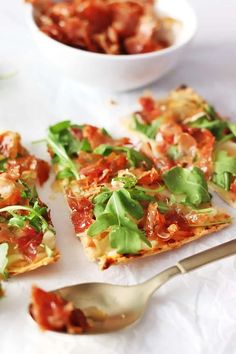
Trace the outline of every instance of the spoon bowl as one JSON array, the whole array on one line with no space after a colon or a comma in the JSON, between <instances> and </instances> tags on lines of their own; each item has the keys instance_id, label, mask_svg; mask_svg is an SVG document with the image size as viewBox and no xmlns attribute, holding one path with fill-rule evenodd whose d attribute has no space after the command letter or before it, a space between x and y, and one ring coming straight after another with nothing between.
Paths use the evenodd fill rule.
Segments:
<instances>
[{"instance_id":1,"label":"spoon bowl","mask_svg":"<svg viewBox=\"0 0 236 354\"><path fill-rule=\"evenodd\" d=\"M87 332L92 334L97 333L105 333L119 330L128 326L140 319L144 311L147 300L147 296L143 291L142 287L138 285L132 286L126 286L98 283L85 283L63 288L55 291L60 296L66 300L71 302L84 313L88 321L91 325Z\"/></svg>"},{"instance_id":2,"label":"spoon bowl","mask_svg":"<svg viewBox=\"0 0 236 354\"><path fill-rule=\"evenodd\" d=\"M232 240L179 261L176 265L167 269L141 284L130 286L115 285L106 283L86 283L64 287L53 291L67 301L72 302L75 308L79 308L85 316L89 325L85 332L80 334L96 334L107 333L123 329L139 320L142 316L152 294L156 290L170 279L178 274L182 274L214 261L236 254L236 240Z\"/></svg>"}]
</instances>

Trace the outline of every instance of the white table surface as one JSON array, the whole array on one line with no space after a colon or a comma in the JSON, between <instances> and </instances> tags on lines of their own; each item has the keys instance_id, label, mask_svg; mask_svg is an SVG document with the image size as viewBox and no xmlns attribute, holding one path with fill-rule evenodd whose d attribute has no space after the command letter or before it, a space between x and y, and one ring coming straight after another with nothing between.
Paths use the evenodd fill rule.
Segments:
<instances>
[{"instance_id":1,"label":"white table surface","mask_svg":"<svg viewBox=\"0 0 236 354\"><path fill-rule=\"evenodd\" d=\"M52 209L52 216L57 232L58 246L63 256L58 264L20 276L5 283L6 297L0 301L0 354L7 354L75 354L79 353L118 354L173 354L179 353L186 354L236 354L236 258L232 257L175 279L168 283L154 295L149 307L141 322L127 330L107 335L80 337L61 335L39 331L27 316L27 306L29 299L31 285L36 284L48 290L61 286L79 282L98 281L131 284L142 281L171 265L181 258L233 238L236 231L235 225L220 233L212 235L176 251L100 272L94 263L89 263L83 254L81 245L74 237L67 210L60 196L53 196L49 184L40 193ZM103 125L112 131L120 134L124 132L119 124L119 119L131 111L142 90L126 94L114 95L85 91L74 81L59 77L47 64L38 52L24 19L23 6L21 0L0 0L0 75L15 72L11 79L0 80L0 127L16 130L22 134L25 144L40 156L46 155L43 147L31 146L31 141L43 137L47 126L51 123L63 119L69 119L79 122L91 122L99 125ZM164 94L169 90L183 83L189 84L217 106L218 110L232 117L236 116L236 0L191 0L199 18L199 32L178 68L161 80L150 87L156 95ZM118 102L116 106L110 104L111 98ZM235 211L229 209L235 216Z\"/></svg>"}]
</instances>

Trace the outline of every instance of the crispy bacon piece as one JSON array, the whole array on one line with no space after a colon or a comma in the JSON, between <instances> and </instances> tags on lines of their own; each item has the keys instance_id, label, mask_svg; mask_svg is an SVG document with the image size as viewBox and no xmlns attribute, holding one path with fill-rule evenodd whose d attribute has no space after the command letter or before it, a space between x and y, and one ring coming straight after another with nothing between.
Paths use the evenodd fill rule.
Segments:
<instances>
[{"instance_id":1,"label":"crispy bacon piece","mask_svg":"<svg viewBox=\"0 0 236 354\"><path fill-rule=\"evenodd\" d=\"M78 233L85 231L92 223L93 221L92 216L93 206L91 202L87 198L83 197L76 197L71 191L67 191L67 200L70 208L72 212L71 215L71 219L74 226L75 232Z\"/></svg>"},{"instance_id":2,"label":"crispy bacon piece","mask_svg":"<svg viewBox=\"0 0 236 354\"><path fill-rule=\"evenodd\" d=\"M153 185L151 184L159 182L161 181L161 177L159 172L154 168L151 169L151 170L143 172L141 176L138 179L138 184L141 185Z\"/></svg>"},{"instance_id":3,"label":"crispy bacon piece","mask_svg":"<svg viewBox=\"0 0 236 354\"><path fill-rule=\"evenodd\" d=\"M188 237L192 236L193 234L192 230L184 216L179 213L175 210L169 210L166 214L161 214L158 210L156 203L150 203L148 209L145 225L145 229L147 236L150 240L158 240L159 243L162 242L176 241Z\"/></svg>"},{"instance_id":4,"label":"crispy bacon piece","mask_svg":"<svg viewBox=\"0 0 236 354\"><path fill-rule=\"evenodd\" d=\"M32 261L34 260L37 254L37 249L40 244L41 244L43 236L43 232L38 232L34 229L30 227L28 227L23 230L23 235L17 239L15 241L17 245L20 252L25 256L27 260Z\"/></svg>"},{"instance_id":5,"label":"crispy bacon piece","mask_svg":"<svg viewBox=\"0 0 236 354\"><path fill-rule=\"evenodd\" d=\"M85 316L81 310L75 307L72 303L65 300L59 295L55 293L51 292L47 292L37 287L33 286L32 289L32 302L30 308L30 312L35 321L36 321L42 330L50 330L72 334L85 332L89 327Z\"/></svg>"},{"instance_id":6,"label":"crispy bacon piece","mask_svg":"<svg viewBox=\"0 0 236 354\"><path fill-rule=\"evenodd\" d=\"M195 165L202 169L207 179L211 177L212 176L213 168L213 150L214 148L215 138L211 132L208 129L190 128L191 135L195 140L197 142L198 156L198 160Z\"/></svg>"},{"instance_id":7,"label":"crispy bacon piece","mask_svg":"<svg viewBox=\"0 0 236 354\"><path fill-rule=\"evenodd\" d=\"M13 132L7 131L0 134L0 155L1 155L6 158L14 159L19 155L24 155L28 152L23 148L21 144L21 139L19 134Z\"/></svg>"},{"instance_id":8,"label":"crispy bacon piece","mask_svg":"<svg viewBox=\"0 0 236 354\"><path fill-rule=\"evenodd\" d=\"M48 0L25 0L34 6L37 23L41 31L54 39L70 46L90 51L109 54L134 54L145 53L159 50L170 46L170 34L173 30L168 26L163 26L167 21L157 15L153 1L133 0L65 0L60 2Z\"/></svg>"},{"instance_id":9,"label":"crispy bacon piece","mask_svg":"<svg viewBox=\"0 0 236 354\"><path fill-rule=\"evenodd\" d=\"M92 163L85 167L82 167L80 170L81 175L83 175L87 177L89 182L91 183L95 182L96 183L104 183L109 181L118 171L123 169L127 167L127 160L125 155L123 154L117 154L113 152L109 155L110 156L105 157L98 155L97 154L98 157L96 161L92 164Z\"/></svg>"},{"instance_id":10,"label":"crispy bacon piece","mask_svg":"<svg viewBox=\"0 0 236 354\"><path fill-rule=\"evenodd\" d=\"M152 97L146 96L144 96L139 99L140 106L141 104L142 109L140 112L140 114L142 118L146 123L150 123L161 115L161 111L157 101L155 101Z\"/></svg>"},{"instance_id":11,"label":"crispy bacon piece","mask_svg":"<svg viewBox=\"0 0 236 354\"><path fill-rule=\"evenodd\" d=\"M93 149L102 144L107 144L115 146L119 146L126 145L130 144L130 139L126 137L119 139L114 139L108 135L101 129L94 126L88 125L86 125L83 129L83 137L88 139L89 142L92 148Z\"/></svg>"},{"instance_id":12,"label":"crispy bacon piece","mask_svg":"<svg viewBox=\"0 0 236 354\"><path fill-rule=\"evenodd\" d=\"M39 159L32 155L28 155L23 157L19 157L13 160L9 160L7 164L7 169L10 174L18 175L20 179L25 172L30 173L35 173L35 176L41 186L45 182L46 182L49 176L50 169L49 165L46 161Z\"/></svg>"},{"instance_id":13,"label":"crispy bacon piece","mask_svg":"<svg viewBox=\"0 0 236 354\"><path fill-rule=\"evenodd\" d=\"M12 205L18 204L21 198L21 192L22 188L21 187L13 177L7 173L4 173L0 174L0 208L1 208Z\"/></svg>"}]
</instances>

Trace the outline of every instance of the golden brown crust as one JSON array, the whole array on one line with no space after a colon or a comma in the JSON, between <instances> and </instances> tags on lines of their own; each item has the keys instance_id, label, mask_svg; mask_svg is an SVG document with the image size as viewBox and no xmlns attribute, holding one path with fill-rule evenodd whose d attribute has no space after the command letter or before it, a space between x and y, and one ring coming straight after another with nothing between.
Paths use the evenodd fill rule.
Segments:
<instances>
[{"instance_id":1,"label":"golden brown crust","mask_svg":"<svg viewBox=\"0 0 236 354\"><path fill-rule=\"evenodd\" d=\"M126 256L117 254L116 257L109 257L105 256L105 255L99 258L99 267L102 271L106 269L112 265L117 265L122 263L126 263L136 259L139 258L139 259L144 257L151 256L172 250L172 249L179 248L184 245L188 243L192 242L204 236L218 231L230 225L230 223L225 223L227 224L223 224L212 226L208 229L204 228L206 229L201 228L201 230L195 231L195 235L191 237L186 238L183 240L167 244L164 244L159 247L145 250L144 249L142 253L136 255L132 255Z\"/></svg>"},{"instance_id":2,"label":"golden brown crust","mask_svg":"<svg viewBox=\"0 0 236 354\"><path fill-rule=\"evenodd\" d=\"M9 275L12 276L18 275L27 272L34 270L42 266L45 266L54 263L59 260L60 256L59 252L56 249L51 257L48 256L44 253L39 254L36 258L32 263L28 263L27 261L23 260L16 262L10 266L8 268Z\"/></svg>"}]
</instances>

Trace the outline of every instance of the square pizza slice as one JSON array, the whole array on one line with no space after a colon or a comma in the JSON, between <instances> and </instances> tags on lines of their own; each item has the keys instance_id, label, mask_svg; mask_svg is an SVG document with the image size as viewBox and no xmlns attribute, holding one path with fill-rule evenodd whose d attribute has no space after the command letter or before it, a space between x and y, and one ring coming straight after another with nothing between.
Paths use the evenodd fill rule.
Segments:
<instances>
[{"instance_id":1,"label":"square pizza slice","mask_svg":"<svg viewBox=\"0 0 236 354\"><path fill-rule=\"evenodd\" d=\"M142 149L154 162L156 166L160 166L164 170L174 166L179 166L192 168L193 166L198 167L204 172L206 178L210 183L210 187L214 190L227 202L233 206L236 206L236 124L229 121L218 114L215 109L189 87L183 86L173 91L164 99L156 100L150 96L140 97L141 109L133 114L127 123L129 130L138 135L143 142ZM221 162L226 158L226 163Z\"/></svg>"},{"instance_id":2,"label":"square pizza slice","mask_svg":"<svg viewBox=\"0 0 236 354\"><path fill-rule=\"evenodd\" d=\"M211 199L203 172L196 166L192 170L177 166L163 172L147 157L132 146L128 138L114 139L103 129L87 125L76 125L66 121L50 127L48 137L48 147L56 175L56 183L62 186L71 212L71 218L77 235L80 239L89 258L98 262L101 269L105 269L112 265L170 250L227 226L231 220L228 214L212 206Z\"/></svg>"},{"instance_id":3,"label":"square pizza slice","mask_svg":"<svg viewBox=\"0 0 236 354\"><path fill-rule=\"evenodd\" d=\"M5 131L0 134L0 278L4 278L32 270L41 266L55 262L60 257L55 245L55 231L52 224L48 207L40 200L36 188L37 181L41 186L47 179L49 174L49 166L46 162L31 155L28 152L21 144L20 134L9 131Z\"/></svg>"}]
</instances>

